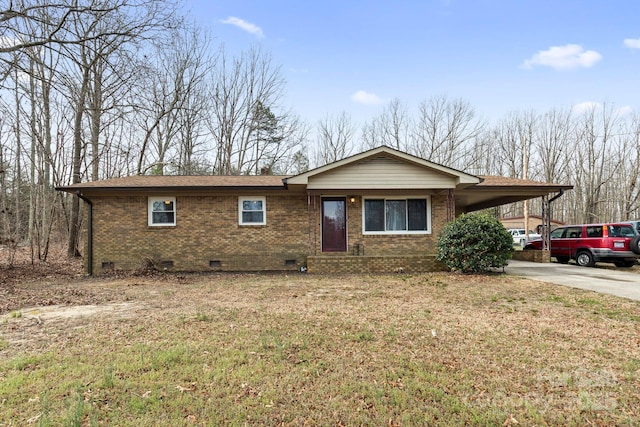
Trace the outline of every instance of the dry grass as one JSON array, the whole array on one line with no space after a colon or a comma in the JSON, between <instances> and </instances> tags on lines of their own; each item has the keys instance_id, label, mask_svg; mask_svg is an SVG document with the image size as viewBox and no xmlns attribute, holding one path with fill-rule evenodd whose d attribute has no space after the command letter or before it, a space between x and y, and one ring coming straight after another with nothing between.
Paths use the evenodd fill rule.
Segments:
<instances>
[{"instance_id":1,"label":"dry grass","mask_svg":"<svg viewBox=\"0 0 640 427\"><path fill-rule=\"evenodd\" d=\"M484 425L640 425L640 304L619 298L500 275L478 276L441 274L403 276L226 275L216 274L117 278L15 285L18 291L45 287L51 292L75 288L89 295L105 296L100 304L88 307L42 308L33 311L15 306L0 318L0 426L19 425Z\"/></svg>"}]
</instances>

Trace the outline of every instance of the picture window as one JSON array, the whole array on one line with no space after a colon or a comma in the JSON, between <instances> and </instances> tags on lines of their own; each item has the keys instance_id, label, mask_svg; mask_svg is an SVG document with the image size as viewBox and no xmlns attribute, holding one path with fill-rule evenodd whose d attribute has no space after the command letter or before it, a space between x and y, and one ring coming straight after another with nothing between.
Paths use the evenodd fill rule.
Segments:
<instances>
[{"instance_id":1,"label":"picture window","mask_svg":"<svg viewBox=\"0 0 640 427\"><path fill-rule=\"evenodd\" d=\"M430 219L430 198L365 198L363 212L364 234L427 234L431 232Z\"/></svg>"}]
</instances>

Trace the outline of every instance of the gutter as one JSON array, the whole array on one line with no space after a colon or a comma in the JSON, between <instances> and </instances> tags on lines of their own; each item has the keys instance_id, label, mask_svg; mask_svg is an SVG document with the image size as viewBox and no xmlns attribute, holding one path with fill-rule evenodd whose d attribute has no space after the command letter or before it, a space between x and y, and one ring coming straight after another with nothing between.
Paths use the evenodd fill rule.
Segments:
<instances>
[{"instance_id":1,"label":"gutter","mask_svg":"<svg viewBox=\"0 0 640 427\"><path fill-rule=\"evenodd\" d=\"M81 194L81 190L77 190L75 194L82 200L87 203L88 207L88 211L87 234L87 272L89 276L93 276L93 228L92 224L93 210L93 205L92 201L85 196Z\"/></svg>"}]
</instances>

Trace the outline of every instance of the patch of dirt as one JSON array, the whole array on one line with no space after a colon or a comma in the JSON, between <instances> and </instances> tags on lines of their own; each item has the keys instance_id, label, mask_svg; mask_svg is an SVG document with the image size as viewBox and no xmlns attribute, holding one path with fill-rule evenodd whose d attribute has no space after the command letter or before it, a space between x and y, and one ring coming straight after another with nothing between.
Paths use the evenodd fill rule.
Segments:
<instances>
[{"instance_id":1,"label":"patch of dirt","mask_svg":"<svg viewBox=\"0 0 640 427\"><path fill-rule=\"evenodd\" d=\"M30 248L22 247L9 254L10 249L0 247L0 315L33 307L70 306L93 306L108 303L127 301L127 297L123 293L105 285L114 280L129 280L150 279L154 281L166 280L167 275L151 270L145 270L128 273L119 272L98 278L87 277L84 272L82 258L67 258L64 246L56 246L51 248L46 262L31 260ZM172 280L180 282L180 276L172 276Z\"/></svg>"},{"instance_id":2,"label":"patch of dirt","mask_svg":"<svg viewBox=\"0 0 640 427\"><path fill-rule=\"evenodd\" d=\"M44 307L32 307L20 311L20 318L27 319L33 319L38 323L64 320L90 316L97 314L104 314L115 315L120 318L133 316L132 309L135 303L131 302L122 302L118 303L107 303L99 305L50 306ZM0 317L0 322L4 317L8 322L12 314L5 314Z\"/></svg>"},{"instance_id":3,"label":"patch of dirt","mask_svg":"<svg viewBox=\"0 0 640 427\"><path fill-rule=\"evenodd\" d=\"M27 247L20 247L15 250L4 248L0 248L0 314L33 306L71 305L92 304L104 302L105 298L83 289L75 285L70 286L70 282L76 282L83 277L82 259L70 259L65 256L62 246L57 246L51 250L46 262L31 259L31 250Z\"/></svg>"}]
</instances>

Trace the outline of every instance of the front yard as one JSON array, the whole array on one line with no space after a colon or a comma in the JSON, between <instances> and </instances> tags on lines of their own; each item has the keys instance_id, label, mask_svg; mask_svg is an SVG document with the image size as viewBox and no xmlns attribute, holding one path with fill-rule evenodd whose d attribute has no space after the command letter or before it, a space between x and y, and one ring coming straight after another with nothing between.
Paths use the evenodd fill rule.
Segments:
<instances>
[{"instance_id":1,"label":"front yard","mask_svg":"<svg viewBox=\"0 0 640 427\"><path fill-rule=\"evenodd\" d=\"M269 274L149 275L93 279L61 279L55 277L25 284L3 285L5 305L0 320L0 425L345 425L640 425L640 303L613 297L500 275L441 275L329 276ZM38 303L35 293L53 305L31 309L26 306Z\"/></svg>"}]
</instances>

